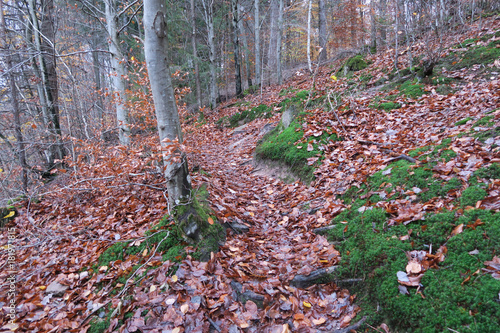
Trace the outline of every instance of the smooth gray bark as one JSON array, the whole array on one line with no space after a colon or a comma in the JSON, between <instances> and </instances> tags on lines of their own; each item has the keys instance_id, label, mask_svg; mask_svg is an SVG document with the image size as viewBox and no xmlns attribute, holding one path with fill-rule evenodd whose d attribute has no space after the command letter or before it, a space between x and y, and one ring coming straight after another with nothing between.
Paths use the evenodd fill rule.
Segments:
<instances>
[{"instance_id":1,"label":"smooth gray bark","mask_svg":"<svg viewBox=\"0 0 500 333\"><path fill-rule=\"evenodd\" d=\"M156 114L160 141L162 146L166 151L163 155L165 166L165 176L167 180L167 187L170 204L176 204L190 194L191 186L188 177L188 169L186 156L178 146L172 150L172 143L177 140L182 144L182 134L168 62L166 11L166 3L161 0L144 0L145 55Z\"/></svg>"},{"instance_id":2,"label":"smooth gray bark","mask_svg":"<svg viewBox=\"0 0 500 333\"><path fill-rule=\"evenodd\" d=\"M111 75L111 81L116 111L119 133L120 144L125 145L130 145L130 129L128 113L125 105L126 101L125 76L128 74L125 66L125 58L120 48L120 44L118 26L117 3L113 0L105 0L105 5L106 25L109 38L109 50L111 54L111 65L113 73Z\"/></svg>"},{"instance_id":3,"label":"smooth gray bark","mask_svg":"<svg viewBox=\"0 0 500 333\"><path fill-rule=\"evenodd\" d=\"M216 47L214 39L215 38L214 21L214 11L213 13L214 0L202 0L203 11L203 15L207 30L207 43L209 48L209 52L210 84L210 103L212 109L216 108L217 104L217 87L216 64L215 66L216 58Z\"/></svg>"},{"instance_id":4,"label":"smooth gray bark","mask_svg":"<svg viewBox=\"0 0 500 333\"><path fill-rule=\"evenodd\" d=\"M236 96L242 96L242 87L240 59L239 32L238 22L239 20L238 0L231 0L232 10L232 17L233 39L234 62L235 64L235 78Z\"/></svg>"},{"instance_id":5,"label":"smooth gray bark","mask_svg":"<svg viewBox=\"0 0 500 333\"><path fill-rule=\"evenodd\" d=\"M277 53L277 37L279 32L278 23L278 16L279 7L278 0L271 0L270 9L270 34L268 51L267 68L269 75L269 79L271 84L273 80L273 72L274 74L276 69L277 63L276 64Z\"/></svg>"},{"instance_id":6,"label":"smooth gray bark","mask_svg":"<svg viewBox=\"0 0 500 333\"><path fill-rule=\"evenodd\" d=\"M195 78L196 91L197 111L202 106L201 95L201 87L199 69L199 61L197 52L196 39L196 23L195 8L195 4L194 0L190 0L190 12L192 28L192 43Z\"/></svg>"},{"instance_id":7,"label":"smooth gray bark","mask_svg":"<svg viewBox=\"0 0 500 333\"><path fill-rule=\"evenodd\" d=\"M276 44L277 51L276 55L277 71L277 77L278 83L280 86L283 82L282 67L282 36L283 30L284 0L279 0L278 19L278 30Z\"/></svg>"},{"instance_id":8,"label":"smooth gray bark","mask_svg":"<svg viewBox=\"0 0 500 333\"><path fill-rule=\"evenodd\" d=\"M247 37L245 32L245 28L243 22L243 7L239 5L239 12L240 10L239 16L239 20L238 25L243 46L245 54L245 63L247 82L249 90L252 85L251 70L251 60L250 62L251 56L250 51L248 47Z\"/></svg>"},{"instance_id":9,"label":"smooth gray bark","mask_svg":"<svg viewBox=\"0 0 500 333\"><path fill-rule=\"evenodd\" d=\"M319 56L319 62L323 62L327 60L327 41L328 37L327 30L327 24L325 4L325 0L318 0L318 12L319 10L318 20L319 45L321 49Z\"/></svg>"},{"instance_id":10,"label":"smooth gray bark","mask_svg":"<svg viewBox=\"0 0 500 333\"><path fill-rule=\"evenodd\" d=\"M255 60L255 82L257 86L260 86L262 81L261 62L261 58L260 35L260 0L254 0L254 28Z\"/></svg>"}]
</instances>

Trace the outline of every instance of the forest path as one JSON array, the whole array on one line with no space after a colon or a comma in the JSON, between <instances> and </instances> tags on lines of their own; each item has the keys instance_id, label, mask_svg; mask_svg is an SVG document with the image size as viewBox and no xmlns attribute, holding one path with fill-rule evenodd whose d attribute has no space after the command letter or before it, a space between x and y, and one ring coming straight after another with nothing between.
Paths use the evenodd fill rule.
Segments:
<instances>
[{"instance_id":1,"label":"forest path","mask_svg":"<svg viewBox=\"0 0 500 333\"><path fill-rule=\"evenodd\" d=\"M238 305L232 305L234 318L219 317L220 323L213 318L216 325L223 325L232 320L241 328L248 328L248 332L286 332L287 328L292 331L331 331L347 326L357 311L348 292L338 289L333 283L314 285L306 289L296 288L289 284L296 274L309 275L312 271L333 266L340 260L339 253L323 237L312 232L314 228L329 223L319 214L309 214L298 207L304 203L299 199L311 197L312 190L298 183L288 184L271 178L255 175L251 162L253 151L262 134L263 122L256 122L237 132L222 132L212 131L207 145L201 148L194 161L211 177L202 176L199 180L208 182L212 201L218 214L228 216L222 220L246 224L251 230L245 234L228 233L227 241L216 255L214 265L223 269L214 271L220 275L219 279L239 290L238 294L233 292ZM314 205L314 199L305 206Z\"/></svg>"}]
</instances>

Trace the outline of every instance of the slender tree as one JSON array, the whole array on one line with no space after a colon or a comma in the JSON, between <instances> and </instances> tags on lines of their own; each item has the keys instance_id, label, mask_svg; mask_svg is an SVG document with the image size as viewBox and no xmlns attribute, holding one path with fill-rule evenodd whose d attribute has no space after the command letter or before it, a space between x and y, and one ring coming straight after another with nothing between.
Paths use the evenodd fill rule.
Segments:
<instances>
[{"instance_id":1,"label":"slender tree","mask_svg":"<svg viewBox=\"0 0 500 333\"><path fill-rule=\"evenodd\" d=\"M234 60L235 66L235 78L236 96L242 96L242 87L240 59L239 33L239 28L238 24L239 18L239 13L238 6L239 8L238 0L231 0L232 12L232 17L233 39Z\"/></svg>"},{"instance_id":2,"label":"slender tree","mask_svg":"<svg viewBox=\"0 0 500 333\"><path fill-rule=\"evenodd\" d=\"M216 64L216 46L215 41L214 12L214 0L201 0L202 5L203 9L203 17L206 25L207 31L207 42L209 49L209 56L210 78L210 103L212 108L215 108L217 104L217 87Z\"/></svg>"},{"instance_id":3,"label":"slender tree","mask_svg":"<svg viewBox=\"0 0 500 333\"><path fill-rule=\"evenodd\" d=\"M256 86L260 86L262 82L261 59L260 36L260 0L254 0L254 42L255 48L254 52L255 56L255 76Z\"/></svg>"},{"instance_id":4,"label":"slender tree","mask_svg":"<svg viewBox=\"0 0 500 333\"><path fill-rule=\"evenodd\" d=\"M182 133L171 78L167 54L167 43L166 4L161 0L144 0L145 55L154 103L158 129L161 145L168 153L164 153L165 173L170 204L175 204L189 196L191 187L188 177L188 167L186 157L174 143L177 139L182 144Z\"/></svg>"},{"instance_id":5,"label":"slender tree","mask_svg":"<svg viewBox=\"0 0 500 333\"><path fill-rule=\"evenodd\" d=\"M319 56L319 62L323 62L327 60L327 22L326 15L325 0L318 0L318 25L319 41L319 45L321 49Z\"/></svg>"},{"instance_id":6,"label":"slender tree","mask_svg":"<svg viewBox=\"0 0 500 333\"><path fill-rule=\"evenodd\" d=\"M119 131L119 140L122 145L128 145L130 142L130 129L128 112L125 105L126 103L126 94L125 83L127 72L125 58L121 50L119 36L120 30L118 24L121 14L117 10L117 4L115 0L104 0L105 4L105 11L107 31L109 36L109 51L111 54L111 65L113 72L111 78L115 100L115 105Z\"/></svg>"},{"instance_id":7,"label":"slender tree","mask_svg":"<svg viewBox=\"0 0 500 333\"><path fill-rule=\"evenodd\" d=\"M196 32L196 27L195 4L195 0L190 0L190 12L192 28L191 33L191 39L193 55L194 67L195 82L196 88L195 86L196 92L196 103L197 101L196 109L198 110L202 106L201 95L201 86L199 68L199 62L197 49Z\"/></svg>"},{"instance_id":8,"label":"slender tree","mask_svg":"<svg viewBox=\"0 0 500 333\"><path fill-rule=\"evenodd\" d=\"M48 139L47 143L49 146L46 152L47 169L51 169L63 159L65 155L64 148L61 137L62 135L59 117L58 82L56 68L55 39L55 32L54 21L55 17L53 0L42 0L40 4L40 11L37 10L37 4L35 0L28 0L31 29L33 36L34 45L37 53L38 67L41 79L40 91L39 95L42 106L44 120L48 133ZM36 12L40 12L40 21Z\"/></svg>"}]
</instances>

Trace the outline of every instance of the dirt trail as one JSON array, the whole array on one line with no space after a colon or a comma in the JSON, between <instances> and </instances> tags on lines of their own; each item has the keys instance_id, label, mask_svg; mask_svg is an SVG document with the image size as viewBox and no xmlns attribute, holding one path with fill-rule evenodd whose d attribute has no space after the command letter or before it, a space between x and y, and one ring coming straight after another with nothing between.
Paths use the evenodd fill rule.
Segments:
<instances>
[{"instance_id":1,"label":"dirt trail","mask_svg":"<svg viewBox=\"0 0 500 333\"><path fill-rule=\"evenodd\" d=\"M208 146L202 148L203 154L198 154L197 162L209 175L210 192L219 213L229 215L226 222L237 222L249 225L251 230L246 234L229 233L227 241L210 265L216 265L215 273L223 284L232 286L233 291L229 307L233 315L211 316L215 324L235 332L240 328L248 328L247 332L286 332L286 325L293 331L307 332L307 327L314 331L331 331L348 325L356 310L348 291L338 289L332 284L320 284L304 289L292 287L289 282L298 274L308 275L314 270L334 266L339 260L339 253L324 238L312 232L310 215L297 207L296 197L308 189L297 183L288 185L274 179L251 174L254 168L247 162L251 159L263 122L258 122L247 127L245 132L234 134L212 133L213 138ZM240 142L237 146L230 144Z\"/></svg>"}]
</instances>

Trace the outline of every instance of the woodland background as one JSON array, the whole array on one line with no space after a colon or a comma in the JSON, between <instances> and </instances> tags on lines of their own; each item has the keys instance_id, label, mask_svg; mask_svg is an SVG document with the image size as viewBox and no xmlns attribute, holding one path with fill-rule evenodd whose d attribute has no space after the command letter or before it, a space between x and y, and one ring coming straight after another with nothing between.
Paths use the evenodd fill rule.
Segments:
<instances>
[{"instance_id":1,"label":"woodland background","mask_svg":"<svg viewBox=\"0 0 500 333\"><path fill-rule=\"evenodd\" d=\"M89 160L88 151L102 145L129 145L138 134L154 131L153 111L143 52L142 1L89 0L79 1L28 0L24 1L1 1L1 67L0 149L0 206L19 196L40 194L42 185L65 164L77 168L78 161ZM203 117L204 111L216 108L219 103L235 95L242 95L282 81L305 67L312 73L317 62L326 63L342 56L393 48L397 68L399 50L408 49L411 63L423 60L412 58L410 46L424 33L433 37L418 41L425 50L425 61L431 68L439 55L439 40L448 29L473 20L483 11L494 10L500 6L497 1L449 0L412 1L406 0L352 0L284 1L207 0L167 1L168 15L167 33L169 42L168 54L181 116Z\"/></svg>"}]
</instances>

